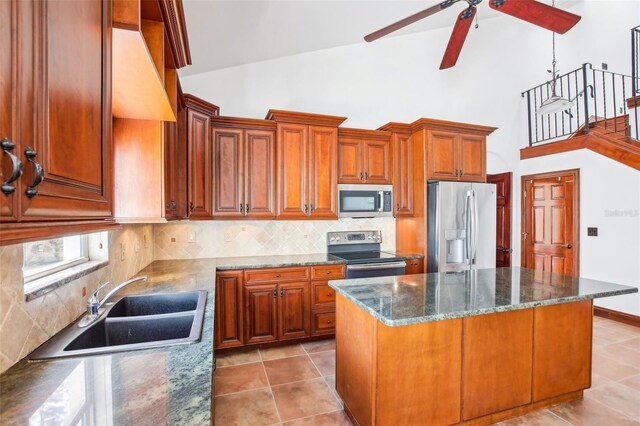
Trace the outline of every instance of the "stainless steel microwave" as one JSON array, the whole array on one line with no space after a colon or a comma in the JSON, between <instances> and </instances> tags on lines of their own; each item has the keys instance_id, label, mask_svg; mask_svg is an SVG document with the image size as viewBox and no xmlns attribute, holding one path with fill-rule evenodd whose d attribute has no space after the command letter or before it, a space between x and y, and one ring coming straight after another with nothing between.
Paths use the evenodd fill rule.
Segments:
<instances>
[{"instance_id":1,"label":"stainless steel microwave","mask_svg":"<svg viewBox=\"0 0 640 426\"><path fill-rule=\"evenodd\" d=\"M338 216L343 217L360 218L393 216L393 194L391 185L348 184L338 184L338 201L339 205Z\"/></svg>"}]
</instances>

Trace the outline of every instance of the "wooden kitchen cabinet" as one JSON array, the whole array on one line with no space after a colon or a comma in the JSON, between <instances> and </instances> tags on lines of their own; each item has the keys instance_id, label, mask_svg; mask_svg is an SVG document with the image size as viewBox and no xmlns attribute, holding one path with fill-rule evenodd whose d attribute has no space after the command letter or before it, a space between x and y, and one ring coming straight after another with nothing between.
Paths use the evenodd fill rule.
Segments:
<instances>
[{"instance_id":1,"label":"wooden kitchen cabinet","mask_svg":"<svg viewBox=\"0 0 640 426\"><path fill-rule=\"evenodd\" d=\"M424 272L424 258L420 258L418 259L409 259L405 261L406 266L405 267L405 274L407 275L418 274L423 274Z\"/></svg>"},{"instance_id":2,"label":"wooden kitchen cabinet","mask_svg":"<svg viewBox=\"0 0 640 426\"><path fill-rule=\"evenodd\" d=\"M339 264L272 268L247 269L243 271L217 271L215 346L220 349L241 346L291 340L302 340L315 336L331 335L335 333L335 291L328 286L328 280L343 279L345 275L345 264Z\"/></svg>"},{"instance_id":3,"label":"wooden kitchen cabinet","mask_svg":"<svg viewBox=\"0 0 640 426\"><path fill-rule=\"evenodd\" d=\"M210 130L211 118L218 115L219 108L214 105L193 96L185 94L185 109L180 113L178 120L182 138L186 139L187 149L187 161L188 179L187 200L188 218L193 219L210 219L213 214L212 189L212 170L210 146Z\"/></svg>"},{"instance_id":4,"label":"wooden kitchen cabinet","mask_svg":"<svg viewBox=\"0 0 640 426\"><path fill-rule=\"evenodd\" d=\"M451 132L430 130L427 136L427 143L428 179L437 180L450 180L480 182L486 182L486 136L472 135Z\"/></svg>"},{"instance_id":5,"label":"wooden kitchen cabinet","mask_svg":"<svg viewBox=\"0 0 640 426\"><path fill-rule=\"evenodd\" d=\"M337 219L337 188L338 134L337 127L346 119L341 117L273 110L270 110L266 118L277 123L277 188L278 196L277 219Z\"/></svg>"},{"instance_id":6,"label":"wooden kitchen cabinet","mask_svg":"<svg viewBox=\"0 0 640 426\"><path fill-rule=\"evenodd\" d=\"M392 176L392 155L391 136L389 132L383 131L343 128L338 128L338 183L344 184L355 183L380 184L391 184Z\"/></svg>"},{"instance_id":7,"label":"wooden kitchen cabinet","mask_svg":"<svg viewBox=\"0 0 640 426\"><path fill-rule=\"evenodd\" d=\"M391 132L391 137L393 153L393 181L394 217L410 217L414 216L414 160L413 143L411 133L411 125L402 123L390 123L378 129L380 130Z\"/></svg>"},{"instance_id":8,"label":"wooden kitchen cabinet","mask_svg":"<svg viewBox=\"0 0 640 426\"><path fill-rule=\"evenodd\" d=\"M212 136L213 180L213 218L235 219L239 218L270 219L275 218L275 124L264 120L255 120L224 117L212 118Z\"/></svg>"},{"instance_id":9,"label":"wooden kitchen cabinet","mask_svg":"<svg viewBox=\"0 0 640 426\"><path fill-rule=\"evenodd\" d=\"M278 284L266 284L267 285L244 286L244 304L245 344L252 344L272 342L278 340L278 315L277 311L278 303Z\"/></svg>"},{"instance_id":10,"label":"wooden kitchen cabinet","mask_svg":"<svg viewBox=\"0 0 640 426\"><path fill-rule=\"evenodd\" d=\"M219 271L216 275L215 319L214 342L215 348L221 348L241 346L244 344L243 333L243 321L244 317L243 312L243 271Z\"/></svg>"},{"instance_id":11,"label":"wooden kitchen cabinet","mask_svg":"<svg viewBox=\"0 0 640 426\"><path fill-rule=\"evenodd\" d=\"M310 319L309 315L310 309L310 286L308 282L300 283L286 283L278 285L279 299L278 303L279 325L279 340L287 340L306 337L310 336Z\"/></svg>"},{"instance_id":12,"label":"wooden kitchen cabinet","mask_svg":"<svg viewBox=\"0 0 640 426\"><path fill-rule=\"evenodd\" d=\"M0 68L3 83L0 87L2 131L1 167L0 220L4 222L24 222L16 225L4 224L0 233L0 241L4 244L27 239L50 237L63 233L59 221L78 227L78 223L70 220L83 220L85 230L92 222L98 226L112 216L111 165L111 119L110 64L111 1L83 1L47 2L30 1L2 1L2 64ZM27 222L41 222L31 226Z\"/></svg>"}]
</instances>

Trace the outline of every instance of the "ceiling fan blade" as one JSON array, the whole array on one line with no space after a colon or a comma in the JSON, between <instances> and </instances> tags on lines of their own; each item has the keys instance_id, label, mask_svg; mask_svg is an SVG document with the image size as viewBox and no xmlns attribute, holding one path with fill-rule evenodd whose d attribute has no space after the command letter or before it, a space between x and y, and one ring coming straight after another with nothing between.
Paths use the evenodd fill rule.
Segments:
<instances>
[{"instance_id":1,"label":"ceiling fan blade","mask_svg":"<svg viewBox=\"0 0 640 426\"><path fill-rule=\"evenodd\" d=\"M564 34L579 22L581 18L580 16L573 14L534 0L491 0L489 4L491 8L549 30L560 34Z\"/></svg>"},{"instance_id":2,"label":"ceiling fan blade","mask_svg":"<svg viewBox=\"0 0 640 426\"><path fill-rule=\"evenodd\" d=\"M476 11L475 6L471 6L459 14L454 27L439 69L441 70L453 67L457 61L474 18Z\"/></svg>"},{"instance_id":3,"label":"ceiling fan blade","mask_svg":"<svg viewBox=\"0 0 640 426\"><path fill-rule=\"evenodd\" d=\"M389 34L436 13L449 7L461 0L445 0L445 1L421 11L408 17L387 26L383 28L365 36L364 40L368 42L374 41Z\"/></svg>"}]
</instances>

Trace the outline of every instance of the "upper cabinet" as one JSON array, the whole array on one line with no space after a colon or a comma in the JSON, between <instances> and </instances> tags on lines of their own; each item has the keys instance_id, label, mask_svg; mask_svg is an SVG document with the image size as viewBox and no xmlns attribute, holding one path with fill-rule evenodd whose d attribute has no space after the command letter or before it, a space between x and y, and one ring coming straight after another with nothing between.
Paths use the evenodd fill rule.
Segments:
<instances>
[{"instance_id":1,"label":"upper cabinet","mask_svg":"<svg viewBox=\"0 0 640 426\"><path fill-rule=\"evenodd\" d=\"M190 95L184 95L185 107L179 113L178 121L179 137L186 142L187 156L187 217L194 219L204 219L213 217L211 158L210 148L211 128L211 118L218 115L220 109L214 105Z\"/></svg>"},{"instance_id":2,"label":"upper cabinet","mask_svg":"<svg viewBox=\"0 0 640 426\"><path fill-rule=\"evenodd\" d=\"M426 146L426 180L446 180L476 182L486 182L486 137L496 129L491 127L429 119L420 119L412 124L415 137L422 138Z\"/></svg>"},{"instance_id":3,"label":"upper cabinet","mask_svg":"<svg viewBox=\"0 0 640 426\"><path fill-rule=\"evenodd\" d=\"M212 159L213 217L229 219L238 218L271 219L275 218L275 136L276 126L274 122L264 120L241 119L226 117L216 117L211 120L211 146L210 150Z\"/></svg>"},{"instance_id":4,"label":"upper cabinet","mask_svg":"<svg viewBox=\"0 0 640 426\"><path fill-rule=\"evenodd\" d=\"M342 128L338 129L338 183L344 184L353 183L382 184L391 184L392 178L392 154L391 133L384 131Z\"/></svg>"},{"instance_id":5,"label":"upper cabinet","mask_svg":"<svg viewBox=\"0 0 640 426\"><path fill-rule=\"evenodd\" d=\"M415 175L414 170L414 159L413 145L411 133L411 125L402 123L390 123L378 129L391 132L391 136L393 157L393 173L394 205L394 215L398 217L414 215L414 205L413 180Z\"/></svg>"},{"instance_id":6,"label":"upper cabinet","mask_svg":"<svg viewBox=\"0 0 640 426\"><path fill-rule=\"evenodd\" d=\"M277 191L278 195L277 214L278 219L337 219L337 194L338 126L347 118L276 110L270 110L266 118L277 122Z\"/></svg>"},{"instance_id":7,"label":"upper cabinet","mask_svg":"<svg viewBox=\"0 0 640 426\"><path fill-rule=\"evenodd\" d=\"M185 103L181 96L176 68L178 63L187 63L188 46L176 49L185 39L184 35L172 31L183 11L173 3L152 0L114 0L113 17L114 33L113 82L114 206L114 217L120 222L136 222L151 223L186 217L186 144L184 138L180 138L179 125L176 120Z\"/></svg>"},{"instance_id":8,"label":"upper cabinet","mask_svg":"<svg viewBox=\"0 0 640 426\"><path fill-rule=\"evenodd\" d=\"M111 1L83 0L53 2L17 1L2 1L0 18L3 35L0 40L2 82L0 86L1 118L1 169L0 221L16 224L3 224L0 233L0 244L51 237L71 231L64 224L74 223L75 232L108 225L104 220L112 217L111 188Z\"/></svg>"}]
</instances>

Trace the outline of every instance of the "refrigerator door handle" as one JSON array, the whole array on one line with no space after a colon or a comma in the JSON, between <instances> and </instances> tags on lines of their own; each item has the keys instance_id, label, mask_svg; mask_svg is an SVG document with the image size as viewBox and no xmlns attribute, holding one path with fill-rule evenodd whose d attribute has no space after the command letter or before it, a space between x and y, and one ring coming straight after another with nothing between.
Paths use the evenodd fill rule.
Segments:
<instances>
[{"instance_id":1,"label":"refrigerator door handle","mask_svg":"<svg viewBox=\"0 0 640 426\"><path fill-rule=\"evenodd\" d=\"M478 201L476 196L475 191L472 191L473 203L473 252L472 263L475 264L477 260L478 236Z\"/></svg>"},{"instance_id":2,"label":"refrigerator door handle","mask_svg":"<svg viewBox=\"0 0 640 426\"><path fill-rule=\"evenodd\" d=\"M466 263L470 265L472 260L471 253L472 248L471 239L472 235L471 234L472 223L471 212L471 191L467 191L465 203L465 251Z\"/></svg>"}]
</instances>

